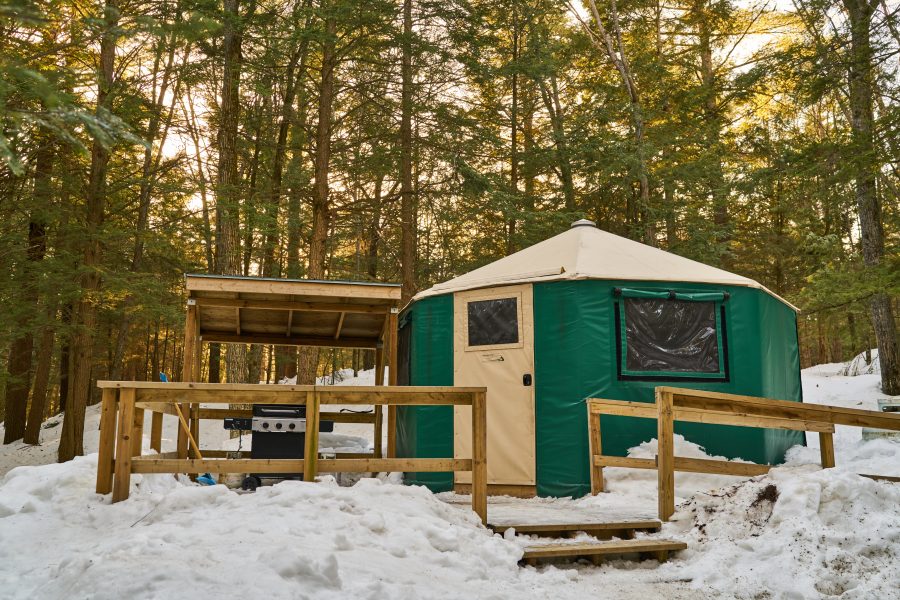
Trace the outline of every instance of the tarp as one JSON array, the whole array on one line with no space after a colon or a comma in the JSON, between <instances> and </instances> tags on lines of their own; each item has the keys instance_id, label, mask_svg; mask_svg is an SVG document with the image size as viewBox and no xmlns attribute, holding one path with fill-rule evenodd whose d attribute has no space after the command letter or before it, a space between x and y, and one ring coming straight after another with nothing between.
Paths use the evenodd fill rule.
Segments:
<instances>
[{"instance_id":1,"label":"tarp","mask_svg":"<svg viewBox=\"0 0 900 600\"><path fill-rule=\"evenodd\" d=\"M754 280L686 258L586 225L579 225L553 237L482 267L421 292L413 300L459 291L517 283L595 279L623 281L654 281L658 282L705 283L761 289L795 310L798 310Z\"/></svg>"}]
</instances>

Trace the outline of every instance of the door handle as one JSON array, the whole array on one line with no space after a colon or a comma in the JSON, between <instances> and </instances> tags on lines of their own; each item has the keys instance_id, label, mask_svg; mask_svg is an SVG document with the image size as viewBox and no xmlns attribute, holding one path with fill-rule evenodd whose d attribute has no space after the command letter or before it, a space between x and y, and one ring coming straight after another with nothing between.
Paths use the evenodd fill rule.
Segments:
<instances>
[{"instance_id":1,"label":"door handle","mask_svg":"<svg viewBox=\"0 0 900 600\"><path fill-rule=\"evenodd\" d=\"M532 384L532 374L528 373L530 374L524 374L523 377L523 385L526 386L531 386Z\"/></svg>"}]
</instances>

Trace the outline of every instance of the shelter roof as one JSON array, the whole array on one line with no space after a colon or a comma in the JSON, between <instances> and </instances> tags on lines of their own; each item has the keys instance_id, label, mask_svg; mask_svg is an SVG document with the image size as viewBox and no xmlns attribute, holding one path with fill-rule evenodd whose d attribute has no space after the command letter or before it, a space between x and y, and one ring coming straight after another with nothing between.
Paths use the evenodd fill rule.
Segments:
<instances>
[{"instance_id":1,"label":"shelter roof","mask_svg":"<svg viewBox=\"0 0 900 600\"><path fill-rule=\"evenodd\" d=\"M391 311L399 306L401 291L399 284L369 282L286 279L196 274L186 274L185 279L189 303L196 304L201 340L208 342L223 342L374 348L384 334Z\"/></svg>"}]
</instances>

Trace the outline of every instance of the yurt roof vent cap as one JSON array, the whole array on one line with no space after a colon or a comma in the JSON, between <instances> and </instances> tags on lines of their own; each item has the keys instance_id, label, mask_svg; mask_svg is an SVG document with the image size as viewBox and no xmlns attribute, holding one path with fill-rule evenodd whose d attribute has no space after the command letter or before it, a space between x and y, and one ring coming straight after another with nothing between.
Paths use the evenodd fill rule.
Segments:
<instances>
[{"instance_id":1,"label":"yurt roof vent cap","mask_svg":"<svg viewBox=\"0 0 900 600\"><path fill-rule=\"evenodd\" d=\"M583 227L596 227L596 223L588 219L581 219L572 223L570 227L572 228Z\"/></svg>"}]
</instances>

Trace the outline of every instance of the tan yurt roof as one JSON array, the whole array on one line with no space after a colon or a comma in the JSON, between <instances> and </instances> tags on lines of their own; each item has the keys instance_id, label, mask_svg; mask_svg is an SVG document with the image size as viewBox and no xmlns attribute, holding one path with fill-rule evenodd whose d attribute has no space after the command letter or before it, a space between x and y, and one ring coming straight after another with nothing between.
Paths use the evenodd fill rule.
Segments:
<instances>
[{"instance_id":1,"label":"tan yurt roof","mask_svg":"<svg viewBox=\"0 0 900 600\"><path fill-rule=\"evenodd\" d=\"M518 283L588 279L612 280L705 283L749 287L765 291L794 309L798 309L754 280L598 229L592 221L582 220L574 223L567 231L458 277L436 285L415 295L414 300L453 292Z\"/></svg>"}]
</instances>

